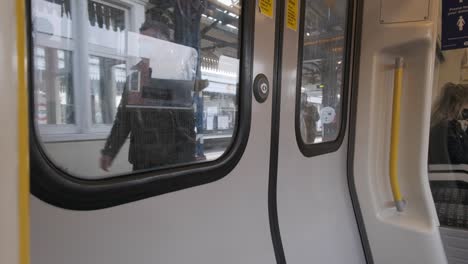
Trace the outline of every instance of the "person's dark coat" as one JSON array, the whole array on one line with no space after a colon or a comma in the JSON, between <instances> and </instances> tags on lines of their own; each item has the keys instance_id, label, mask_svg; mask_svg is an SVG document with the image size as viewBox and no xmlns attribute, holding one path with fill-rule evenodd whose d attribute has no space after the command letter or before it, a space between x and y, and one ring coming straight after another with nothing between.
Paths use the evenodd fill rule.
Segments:
<instances>
[{"instance_id":1,"label":"person's dark coat","mask_svg":"<svg viewBox=\"0 0 468 264\"><path fill-rule=\"evenodd\" d=\"M125 88L116 116L113 126L101 154L114 158L130 135L130 145L128 159L135 169L143 169L190 162L194 160L195 136L195 122L193 110L163 109L149 109L134 107L127 107L128 95L127 88Z\"/></svg>"}]
</instances>

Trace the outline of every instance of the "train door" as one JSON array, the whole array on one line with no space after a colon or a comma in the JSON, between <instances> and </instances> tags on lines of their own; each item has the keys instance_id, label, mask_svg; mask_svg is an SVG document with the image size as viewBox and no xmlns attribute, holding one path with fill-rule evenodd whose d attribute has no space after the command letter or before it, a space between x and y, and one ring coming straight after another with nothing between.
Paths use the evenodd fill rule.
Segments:
<instances>
[{"instance_id":1,"label":"train door","mask_svg":"<svg viewBox=\"0 0 468 264\"><path fill-rule=\"evenodd\" d=\"M353 61L357 7L353 1L174 1L30 0L30 73L34 132L31 136L32 169L31 230L33 263L275 263L301 263L310 259L333 263L364 263L365 259L346 181L346 133L350 79L349 74Z\"/></svg>"},{"instance_id":2,"label":"train door","mask_svg":"<svg viewBox=\"0 0 468 264\"><path fill-rule=\"evenodd\" d=\"M33 116L31 126L34 130L31 136L32 195L31 200L31 260L35 264L71 263L275 263L269 225L268 194L272 109L272 96L278 84L274 81L276 4L272 1L228 1L184 1L30 0L29 4L30 30L30 73Z\"/></svg>"},{"instance_id":3,"label":"train door","mask_svg":"<svg viewBox=\"0 0 468 264\"><path fill-rule=\"evenodd\" d=\"M278 124L277 199L278 222L282 241L282 250L287 263L302 263L306 260L328 263L365 263L366 261L348 187L347 176L347 140L349 96L353 87L351 71L355 65L355 45L358 40L356 28L358 15L357 1L340 0L334 1L306 1L286 1L283 29L283 45L278 52L282 52L281 71L281 90L275 104ZM301 13L297 15L294 3L301 3Z\"/></svg>"}]
</instances>

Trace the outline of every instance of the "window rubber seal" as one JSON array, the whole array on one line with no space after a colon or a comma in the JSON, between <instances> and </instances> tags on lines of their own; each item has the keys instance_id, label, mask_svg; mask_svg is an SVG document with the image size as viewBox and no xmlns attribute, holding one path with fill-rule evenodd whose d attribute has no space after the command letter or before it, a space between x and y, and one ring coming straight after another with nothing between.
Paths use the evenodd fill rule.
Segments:
<instances>
[{"instance_id":1,"label":"window rubber seal","mask_svg":"<svg viewBox=\"0 0 468 264\"><path fill-rule=\"evenodd\" d=\"M343 80L341 106L341 111L340 130L337 137L334 141L312 144L306 144L302 138L300 125L301 97L303 63L305 23L306 0L301 0L301 5L305 7L300 12L299 36L299 40L297 72L295 116L295 129L297 145L302 154L306 157L312 157L337 151L341 146L344 140L347 128L348 104L350 90L352 86L351 72L353 67L353 42L355 41L354 36L354 22L355 14L353 6L356 0L348 0L346 26L344 63L343 72Z\"/></svg>"}]
</instances>

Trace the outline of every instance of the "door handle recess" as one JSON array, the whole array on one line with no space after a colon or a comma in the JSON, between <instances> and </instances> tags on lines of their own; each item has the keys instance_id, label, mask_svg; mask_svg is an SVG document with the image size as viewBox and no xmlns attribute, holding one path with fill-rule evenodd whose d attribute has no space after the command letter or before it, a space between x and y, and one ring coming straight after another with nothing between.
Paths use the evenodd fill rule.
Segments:
<instances>
[{"instance_id":1,"label":"door handle recess","mask_svg":"<svg viewBox=\"0 0 468 264\"><path fill-rule=\"evenodd\" d=\"M404 62L403 58L399 57L395 60L394 83L393 95L392 114L391 141L390 148L390 164L389 168L390 182L394 201L396 208L398 212L403 212L405 207L406 203L402 196L399 182L398 177L398 155L400 135L400 126L401 104L402 85L403 79L403 68Z\"/></svg>"}]
</instances>

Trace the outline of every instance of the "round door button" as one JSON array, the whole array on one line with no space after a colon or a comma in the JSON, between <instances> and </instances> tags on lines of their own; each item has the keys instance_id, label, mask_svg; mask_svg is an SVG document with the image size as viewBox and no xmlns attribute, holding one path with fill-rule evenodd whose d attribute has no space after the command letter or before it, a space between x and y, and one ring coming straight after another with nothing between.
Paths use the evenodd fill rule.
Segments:
<instances>
[{"instance_id":1,"label":"round door button","mask_svg":"<svg viewBox=\"0 0 468 264\"><path fill-rule=\"evenodd\" d=\"M255 79L254 82L254 88L253 86L254 95L256 99L259 103L261 103L265 102L268 97L270 88L268 79L267 78L264 74L258 74Z\"/></svg>"}]
</instances>

